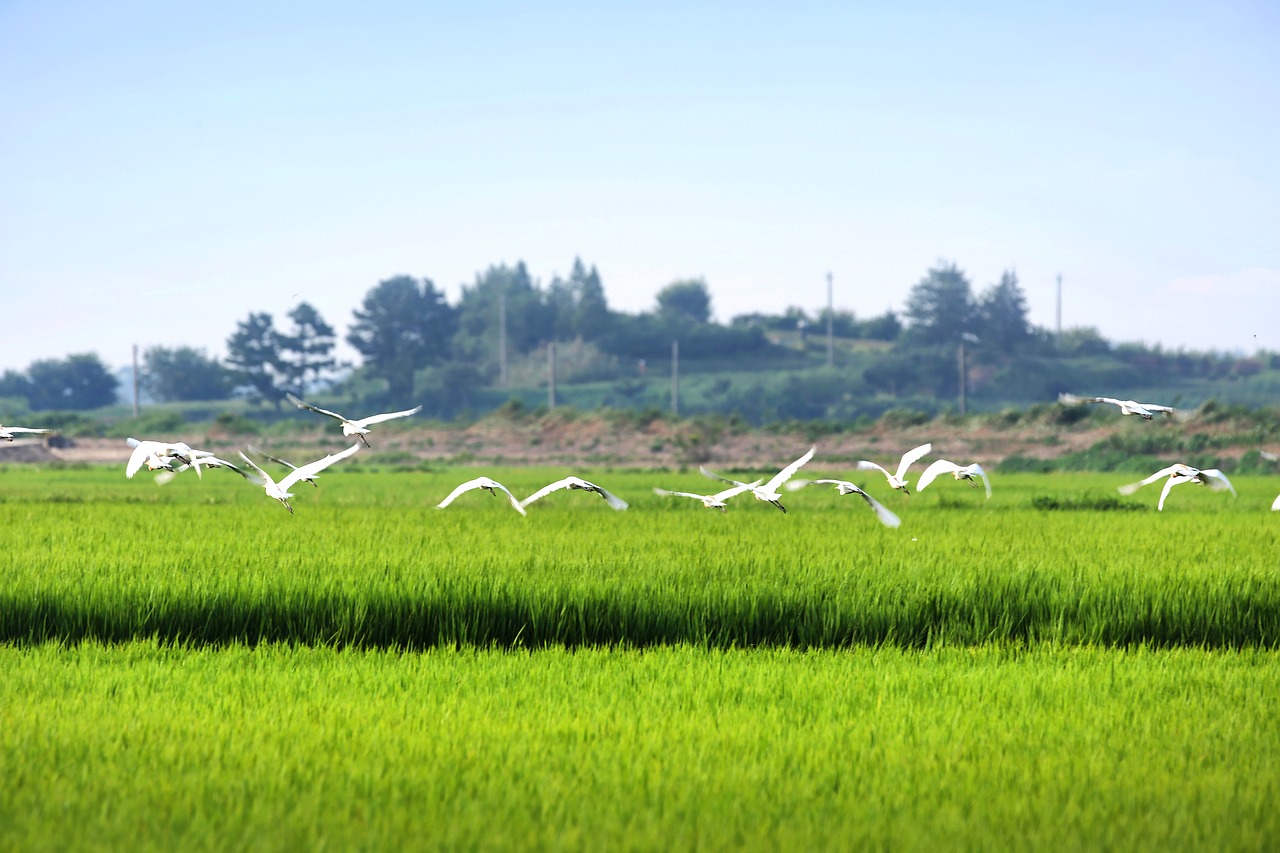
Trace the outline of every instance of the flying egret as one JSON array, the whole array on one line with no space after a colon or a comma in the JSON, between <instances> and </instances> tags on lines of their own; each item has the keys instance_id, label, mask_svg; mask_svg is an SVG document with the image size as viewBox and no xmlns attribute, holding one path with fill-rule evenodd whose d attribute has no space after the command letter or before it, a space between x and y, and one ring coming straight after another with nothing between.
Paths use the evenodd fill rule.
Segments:
<instances>
[{"instance_id":1,"label":"flying egret","mask_svg":"<svg viewBox=\"0 0 1280 853\"><path fill-rule=\"evenodd\" d=\"M810 485L818 485L825 484L834 485L840 495L858 494L865 501L875 514L879 521L886 526L893 528L899 527L901 522L898 516L880 503L854 483L845 480L824 478L812 480L793 480L787 484L788 490L795 491Z\"/></svg>"},{"instance_id":2,"label":"flying egret","mask_svg":"<svg viewBox=\"0 0 1280 853\"><path fill-rule=\"evenodd\" d=\"M574 476L570 476L561 480L548 484L520 502L520 508L526 507L531 503L555 491L563 489L582 490L596 493L603 497L613 509L621 511L628 508L627 502L609 492L598 485Z\"/></svg>"},{"instance_id":3,"label":"flying egret","mask_svg":"<svg viewBox=\"0 0 1280 853\"><path fill-rule=\"evenodd\" d=\"M976 487L975 476L981 477L985 486L987 500L991 497L992 492L988 476L978 462L965 466L961 466L946 460L939 459L930 464L922 473L917 482L917 491L922 492L937 476L947 473L952 474L957 481L968 481L970 485Z\"/></svg>"},{"instance_id":4,"label":"flying egret","mask_svg":"<svg viewBox=\"0 0 1280 853\"><path fill-rule=\"evenodd\" d=\"M750 491L757 500L770 503L786 514L786 510L780 501L782 496L778 490L804 465L813 457L816 448L812 447L805 454L781 470L763 485L750 487ZM705 476L735 486L747 485L741 482L723 477L701 466L699 471Z\"/></svg>"},{"instance_id":5,"label":"flying egret","mask_svg":"<svg viewBox=\"0 0 1280 853\"><path fill-rule=\"evenodd\" d=\"M1185 413L1172 407L1147 403L1141 403L1131 400L1123 400L1107 397L1082 397L1064 392L1059 394L1058 400L1061 404L1073 406L1094 403L1106 403L1118 406L1123 415L1137 415L1146 420L1152 420L1157 413L1181 418L1185 417Z\"/></svg>"},{"instance_id":6,"label":"flying egret","mask_svg":"<svg viewBox=\"0 0 1280 853\"><path fill-rule=\"evenodd\" d=\"M267 496L278 501L293 515L293 510L288 501L293 495L287 491L292 485L309 477L314 476L331 465L356 453L361 445L357 443L344 450L324 457L318 460L299 466L283 477L278 483L251 459L240 451L240 456L261 476L261 483Z\"/></svg>"},{"instance_id":7,"label":"flying egret","mask_svg":"<svg viewBox=\"0 0 1280 853\"><path fill-rule=\"evenodd\" d=\"M349 419L338 413L314 406L303 401L291 394L286 394L287 399L300 409L304 409L336 419L341 423L343 435L349 437L355 435L369 448L368 440L364 437L371 431L367 428L372 425L393 419L414 415L422 409L421 405L409 410L378 414L359 419Z\"/></svg>"},{"instance_id":8,"label":"flying egret","mask_svg":"<svg viewBox=\"0 0 1280 853\"><path fill-rule=\"evenodd\" d=\"M458 486L443 500L436 507L442 509L448 506L460 495L468 491L479 489L484 489L496 497L496 490L501 490L507 497L512 506L523 516L527 515L526 511L521 505L519 500L502 484L488 477L483 476L463 483Z\"/></svg>"},{"instance_id":9,"label":"flying egret","mask_svg":"<svg viewBox=\"0 0 1280 853\"><path fill-rule=\"evenodd\" d=\"M250 444L247 448L249 452L260 456L269 461L287 468L291 470L297 470L298 466L281 458L272 455ZM309 483L315 487L319 487L314 476L305 476L300 481Z\"/></svg>"},{"instance_id":10,"label":"flying egret","mask_svg":"<svg viewBox=\"0 0 1280 853\"><path fill-rule=\"evenodd\" d=\"M1131 495L1140 488L1164 477L1168 477L1162 490L1158 504L1158 511L1162 510L1166 497L1173 486L1193 482L1208 486L1211 490L1218 491L1227 489L1236 497L1236 491L1227 478L1219 469L1199 469L1179 463L1160 470L1141 481L1117 487L1121 495Z\"/></svg>"},{"instance_id":11,"label":"flying egret","mask_svg":"<svg viewBox=\"0 0 1280 853\"><path fill-rule=\"evenodd\" d=\"M26 428L28 427L11 426L7 427L0 425L0 439L12 442L17 434L45 434L52 433L53 429Z\"/></svg>"},{"instance_id":12,"label":"flying egret","mask_svg":"<svg viewBox=\"0 0 1280 853\"><path fill-rule=\"evenodd\" d=\"M155 479L157 484L162 485L169 483L179 474L189 469L194 469L199 477L201 467L220 468L226 468L238 474L254 484L260 484L260 480L256 476L249 473L232 463L211 454L192 457L191 462L185 462L177 467L172 467L160 470ZM175 462L179 458L175 457Z\"/></svg>"},{"instance_id":13,"label":"flying egret","mask_svg":"<svg viewBox=\"0 0 1280 853\"><path fill-rule=\"evenodd\" d=\"M150 470L173 470L175 462L189 463L194 455L201 454L209 456L214 455L206 451L195 451L184 442L166 442L151 440L140 440L130 437L125 442L133 449L126 466L126 477L131 478L145 465Z\"/></svg>"},{"instance_id":14,"label":"flying egret","mask_svg":"<svg viewBox=\"0 0 1280 853\"><path fill-rule=\"evenodd\" d=\"M932 443L925 443L904 453L894 474L890 474L886 469L874 462L866 460L859 460L855 466L856 470L865 471L877 470L884 474L890 487L901 491L908 495L910 494L906 478L906 474L910 466L932 450Z\"/></svg>"},{"instance_id":15,"label":"flying egret","mask_svg":"<svg viewBox=\"0 0 1280 853\"><path fill-rule=\"evenodd\" d=\"M672 491L656 487L653 488L654 493L663 496L675 496L691 498L701 501L704 507L712 509L718 509L723 513L727 511L726 501L732 497L754 488L760 484L762 480L757 480L751 483L742 483L712 495L706 495L677 491Z\"/></svg>"}]
</instances>

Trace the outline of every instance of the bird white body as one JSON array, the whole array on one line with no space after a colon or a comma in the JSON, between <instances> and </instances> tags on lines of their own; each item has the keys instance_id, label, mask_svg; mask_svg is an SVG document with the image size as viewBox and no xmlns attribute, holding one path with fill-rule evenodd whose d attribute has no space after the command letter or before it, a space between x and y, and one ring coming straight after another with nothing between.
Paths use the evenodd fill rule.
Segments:
<instances>
[{"instance_id":1,"label":"bird white body","mask_svg":"<svg viewBox=\"0 0 1280 853\"><path fill-rule=\"evenodd\" d=\"M1140 488L1162 478L1167 477L1158 502L1158 511L1162 511L1165 500L1173 486L1192 482L1207 486L1212 490L1229 490L1234 497L1237 493L1225 474L1218 469L1199 469L1179 463L1160 470L1140 481L1118 487L1119 494L1130 495Z\"/></svg>"},{"instance_id":2,"label":"bird white body","mask_svg":"<svg viewBox=\"0 0 1280 853\"><path fill-rule=\"evenodd\" d=\"M144 465L150 470L173 470L175 462L190 463L194 453L192 448L184 442L166 442L151 440L140 440L130 437L125 442L133 449L126 465L126 478L132 478ZM213 454L201 451L206 455L212 456Z\"/></svg>"},{"instance_id":3,"label":"bird white body","mask_svg":"<svg viewBox=\"0 0 1280 853\"><path fill-rule=\"evenodd\" d=\"M520 502L504 485L488 477L483 476L463 483L458 486L443 500L436 507L440 509L446 508L460 495L471 490L482 489L487 491L493 496L499 490L504 493L513 507L523 516L527 514Z\"/></svg>"},{"instance_id":4,"label":"bird white body","mask_svg":"<svg viewBox=\"0 0 1280 853\"><path fill-rule=\"evenodd\" d=\"M1271 511L1280 511L1280 495L1278 495L1271 506Z\"/></svg>"},{"instance_id":5,"label":"bird white body","mask_svg":"<svg viewBox=\"0 0 1280 853\"><path fill-rule=\"evenodd\" d=\"M932 450L931 442L916 447L904 453L895 472L891 473L877 463L866 460L859 460L855 466L856 470L865 471L878 470L885 476L889 486L910 495L906 478L909 467Z\"/></svg>"},{"instance_id":6,"label":"bird white body","mask_svg":"<svg viewBox=\"0 0 1280 853\"><path fill-rule=\"evenodd\" d=\"M795 473L813 457L816 448L811 447L805 454L784 468L762 485L748 487L755 498L761 501L769 503L785 513L786 509L781 503L781 494L779 490ZM701 466L699 471L705 476L736 486L745 486L742 482L723 477Z\"/></svg>"},{"instance_id":7,"label":"bird white body","mask_svg":"<svg viewBox=\"0 0 1280 853\"><path fill-rule=\"evenodd\" d=\"M288 393L286 397L297 407L330 417L340 422L343 435L347 437L356 436L367 448L369 444L365 436L370 433L369 426L394 419L411 416L422 410L421 405L409 410L377 414L358 419L350 419L338 413L311 405Z\"/></svg>"},{"instance_id":8,"label":"bird white body","mask_svg":"<svg viewBox=\"0 0 1280 853\"><path fill-rule=\"evenodd\" d=\"M900 518L851 481L824 478L812 480L793 480L787 484L788 490L795 491L811 484L818 485L825 484L834 485L839 495L857 494L865 501L875 514L878 520L887 527L896 528L900 526L901 522Z\"/></svg>"},{"instance_id":9,"label":"bird white body","mask_svg":"<svg viewBox=\"0 0 1280 853\"><path fill-rule=\"evenodd\" d=\"M561 480L554 482L543 487L533 494L518 503L522 509L533 502L555 491L564 489L590 491L600 495L613 509L621 511L628 508L627 502L609 492L598 485L574 476L570 476Z\"/></svg>"},{"instance_id":10,"label":"bird white body","mask_svg":"<svg viewBox=\"0 0 1280 853\"><path fill-rule=\"evenodd\" d=\"M1181 413L1172 407L1148 403L1141 403L1131 400L1123 400L1107 397L1082 397L1064 392L1059 394L1059 402L1065 405L1079 405L1091 403L1105 403L1118 406L1122 414L1139 416L1146 420L1152 420L1157 413L1169 416L1177 415Z\"/></svg>"},{"instance_id":11,"label":"bird white body","mask_svg":"<svg viewBox=\"0 0 1280 853\"><path fill-rule=\"evenodd\" d=\"M316 475L331 465L356 453L361 448L359 443L337 453L328 455L318 460L297 467L278 482L274 481L266 472L241 451L240 456L261 476L261 484L267 496L278 501L293 515L293 511L288 501L294 496L287 490L296 483Z\"/></svg>"},{"instance_id":12,"label":"bird white body","mask_svg":"<svg viewBox=\"0 0 1280 853\"><path fill-rule=\"evenodd\" d=\"M12 442L17 434L47 434L54 431L50 429L31 428L15 426L6 427L0 424L0 439Z\"/></svg>"},{"instance_id":13,"label":"bird white body","mask_svg":"<svg viewBox=\"0 0 1280 853\"><path fill-rule=\"evenodd\" d=\"M987 500L991 497L992 492L989 479L982 467L977 462L964 467L949 461L940 459L933 462L923 471L917 483L917 491L922 491L939 475L949 473L958 481L968 481L971 485L976 487L975 477L981 477L985 487Z\"/></svg>"},{"instance_id":14,"label":"bird white body","mask_svg":"<svg viewBox=\"0 0 1280 853\"><path fill-rule=\"evenodd\" d=\"M654 493L663 496L674 496L691 498L701 501L704 507L711 509L718 509L723 513L727 511L727 499L752 489L759 485L763 481L757 480L751 483L742 483L712 495L707 495L662 489L657 487L653 489Z\"/></svg>"}]
</instances>

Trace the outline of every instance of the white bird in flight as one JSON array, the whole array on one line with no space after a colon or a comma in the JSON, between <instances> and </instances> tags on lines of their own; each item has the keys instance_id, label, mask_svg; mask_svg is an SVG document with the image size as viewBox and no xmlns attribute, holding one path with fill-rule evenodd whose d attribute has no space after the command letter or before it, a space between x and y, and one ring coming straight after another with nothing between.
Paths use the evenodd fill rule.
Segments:
<instances>
[{"instance_id":1,"label":"white bird in flight","mask_svg":"<svg viewBox=\"0 0 1280 853\"><path fill-rule=\"evenodd\" d=\"M288 501L294 496L287 491L295 483L314 476L331 465L356 453L361 448L358 442L346 449L298 467L293 470L277 483L260 467L241 451L240 456L262 477L261 483L267 496L278 501L293 515L293 510Z\"/></svg>"},{"instance_id":2,"label":"white bird in flight","mask_svg":"<svg viewBox=\"0 0 1280 853\"><path fill-rule=\"evenodd\" d=\"M483 476L460 484L443 500L437 505L437 509L442 509L450 505L457 497L466 492L477 489L483 489L496 496L497 489L502 491L507 497L512 506L523 516L527 515L526 511L521 505L520 501L502 484L488 477Z\"/></svg>"},{"instance_id":3,"label":"white bird in flight","mask_svg":"<svg viewBox=\"0 0 1280 853\"><path fill-rule=\"evenodd\" d=\"M985 485L987 500L991 497L992 492L988 476L978 462L967 466L962 466L946 460L939 459L930 464L922 473L917 482L917 492L923 491L937 476L947 473L952 474L957 481L968 481L970 485L976 487L975 476L980 477Z\"/></svg>"},{"instance_id":4,"label":"white bird in flight","mask_svg":"<svg viewBox=\"0 0 1280 853\"><path fill-rule=\"evenodd\" d=\"M44 429L13 426L7 426L0 425L0 439L11 442L14 440L16 434L45 434L52 433L53 429Z\"/></svg>"},{"instance_id":5,"label":"white bird in flight","mask_svg":"<svg viewBox=\"0 0 1280 853\"><path fill-rule=\"evenodd\" d=\"M1061 404L1073 406L1091 403L1106 403L1118 406L1124 415L1137 415L1146 420L1152 420L1157 413L1163 414L1167 416L1180 416L1184 414L1172 407L1155 404L1141 403L1131 400L1123 400L1107 397L1082 397L1064 392L1059 394L1058 400Z\"/></svg>"},{"instance_id":6,"label":"white bird in flight","mask_svg":"<svg viewBox=\"0 0 1280 853\"><path fill-rule=\"evenodd\" d=\"M271 462L282 466L292 470L297 470L298 466L284 459L272 455L250 444L247 448L249 452L258 455ZM300 479L300 482L307 482L315 487L319 487L314 476L305 476Z\"/></svg>"},{"instance_id":7,"label":"white bird in flight","mask_svg":"<svg viewBox=\"0 0 1280 853\"><path fill-rule=\"evenodd\" d=\"M133 449L126 465L126 477L131 478L145 465L150 470L173 470L176 463L190 464L195 456L214 456L208 451L195 451L184 442L166 442L151 440L140 440L130 437L125 442Z\"/></svg>"},{"instance_id":8,"label":"white bird in flight","mask_svg":"<svg viewBox=\"0 0 1280 853\"><path fill-rule=\"evenodd\" d=\"M578 490L593 492L604 498L613 509L621 511L628 508L627 502L609 492L598 485L574 476L570 476L561 480L554 482L543 487L519 503L521 508L527 507L531 503L555 491L563 489Z\"/></svg>"},{"instance_id":9,"label":"white bird in flight","mask_svg":"<svg viewBox=\"0 0 1280 853\"><path fill-rule=\"evenodd\" d=\"M343 435L349 437L355 435L369 448L368 440L364 437L371 431L367 428L374 424L394 419L414 415L423 409L421 405L409 410L378 414L359 419L349 419L338 413L314 406L305 402L291 394L286 394L287 399L300 409L304 409L336 419L341 423Z\"/></svg>"},{"instance_id":10,"label":"white bird in flight","mask_svg":"<svg viewBox=\"0 0 1280 853\"><path fill-rule=\"evenodd\" d=\"M927 443L909 450L903 454L895 473L891 474L884 468L875 462L864 460L858 461L855 466L856 470L865 471L877 470L884 474L890 487L901 491L908 495L910 494L906 478L906 474L910 466L932 450L932 443Z\"/></svg>"},{"instance_id":11,"label":"white bird in flight","mask_svg":"<svg viewBox=\"0 0 1280 853\"><path fill-rule=\"evenodd\" d=\"M1160 470L1139 482L1123 485L1117 488L1121 495L1131 495L1140 488L1164 477L1168 477L1162 490L1158 504L1158 511L1162 509L1166 498L1173 486L1193 482L1208 486L1213 491L1228 489L1235 497L1236 491L1227 478L1219 469L1199 469L1179 463Z\"/></svg>"},{"instance_id":12,"label":"white bird in flight","mask_svg":"<svg viewBox=\"0 0 1280 853\"><path fill-rule=\"evenodd\" d=\"M691 498L701 501L704 507L712 509L718 509L723 513L727 511L727 503L728 499L758 486L763 481L757 480L751 483L742 483L712 495L705 495L679 491L673 491L654 487L654 493L663 496L675 496Z\"/></svg>"},{"instance_id":13,"label":"white bird in flight","mask_svg":"<svg viewBox=\"0 0 1280 853\"><path fill-rule=\"evenodd\" d=\"M788 490L795 491L811 484L817 485L824 484L834 485L840 495L858 494L865 501L875 514L879 521L886 526L893 528L899 527L901 522L898 516L880 503L854 483L846 480L824 478L812 480L793 480L787 484Z\"/></svg>"},{"instance_id":14,"label":"white bird in flight","mask_svg":"<svg viewBox=\"0 0 1280 853\"><path fill-rule=\"evenodd\" d=\"M804 465L813 457L816 448L812 447L806 453L774 475L771 479L762 485L748 487L756 499L773 505L786 514L786 509L780 502L782 496L778 490ZM718 475L704 467L700 467L700 472L705 476L735 486L743 486L747 484Z\"/></svg>"}]
</instances>

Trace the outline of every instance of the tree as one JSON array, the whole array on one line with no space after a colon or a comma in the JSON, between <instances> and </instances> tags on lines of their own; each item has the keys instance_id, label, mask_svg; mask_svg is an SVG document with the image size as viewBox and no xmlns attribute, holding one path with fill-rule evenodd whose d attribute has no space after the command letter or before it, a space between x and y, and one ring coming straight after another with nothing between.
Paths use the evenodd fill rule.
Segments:
<instances>
[{"instance_id":1,"label":"tree","mask_svg":"<svg viewBox=\"0 0 1280 853\"><path fill-rule=\"evenodd\" d=\"M280 360L285 383L300 397L305 397L310 384L335 367L338 362L331 356L335 345L335 331L324 320L316 309L307 302L301 302L287 314L294 324L291 334L279 336Z\"/></svg>"},{"instance_id":2,"label":"tree","mask_svg":"<svg viewBox=\"0 0 1280 853\"><path fill-rule=\"evenodd\" d=\"M279 387L283 379L279 334L274 327L272 316L267 313L251 313L247 319L238 323L237 328L227 342L228 355L226 362L236 382L252 387L259 398L271 401L277 405L283 394Z\"/></svg>"},{"instance_id":3,"label":"tree","mask_svg":"<svg viewBox=\"0 0 1280 853\"><path fill-rule=\"evenodd\" d=\"M598 273L594 265L589 271L579 258L575 258L568 280L555 277L548 288L544 300L551 313L555 339L562 340L580 338L587 342L597 340L609 332L610 313Z\"/></svg>"},{"instance_id":4,"label":"tree","mask_svg":"<svg viewBox=\"0 0 1280 853\"><path fill-rule=\"evenodd\" d=\"M701 279L689 279L673 282L661 290L656 296L659 315L669 320L687 319L702 324L710 322L711 314L711 299L706 283Z\"/></svg>"},{"instance_id":5,"label":"tree","mask_svg":"<svg viewBox=\"0 0 1280 853\"><path fill-rule=\"evenodd\" d=\"M355 321L348 329L347 340L362 356L369 373L386 380L391 400L404 400L412 395L415 371L438 361L447 355L457 324L457 314L429 279L415 280L412 276L400 275L383 281L366 293L361 307L352 311Z\"/></svg>"},{"instance_id":6,"label":"tree","mask_svg":"<svg viewBox=\"0 0 1280 853\"><path fill-rule=\"evenodd\" d=\"M975 316L970 282L954 263L940 262L938 266L930 269L925 277L914 286L908 297L905 313L909 321L909 337L912 342L928 345L951 345L959 343L962 333L970 332Z\"/></svg>"},{"instance_id":7,"label":"tree","mask_svg":"<svg viewBox=\"0 0 1280 853\"><path fill-rule=\"evenodd\" d=\"M586 341L598 340L609 332L610 314L599 274L594 264L589 271L584 268L579 258L575 260L570 279L575 288L576 301L573 319L573 330L575 335Z\"/></svg>"},{"instance_id":8,"label":"tree","mask_svg":"<svg viewBox=\"0 0 1280 853\"><path fill-rule=\"evenodd\" d=\"M455 341L455 349L460 356L482 364L496 364L500 319L500 305L504 305L507 352L511 354L526 353L556 336L556 310L533 280L522 261L513 267L508 265L492 266L477 278L472 285L463 287L458 309L458 331ZM562 303L569 295L563 288L558 297Z\"/></svg>"},{"instance_id":9,"label":"tree","mask_svg":"<svg viewBox=\"0 0 1280 853\"><path fill-rule=\"evenodd\" d=\"M1032 339L1025 294L1020 287L1015 271L1010 270L1003 273L999 283L993 285L984 293L977 306L977 332L985 347L991 348L1003 354L1012 354L1024 348Z\"/></svg>"},{"instance_id":10,"label":"tree","mask_svg":"<svg viewBox=\"0 0 1280 853\"><path fill-rule=\"evenodd\" d=\"M217 359L209 357L204 351L186 347L173 348L151 347L144 352L140 382L155 399L162 401L219 400L230 396L234 380L232 375Z\"/></svg>"},{"instance_id":11,"label":"tree","mask_svg":"<svg viewBox=\"0 0 1280 853\"><path fill-rule=\"evenodd\" d=\"M862 321L862 337L873 340L894 341L901 335L902 325L896 314L890 310L883 315Z\"/></svg>"},{"instance_id":12,"label":"tree","mask_svg":"<svg viewBox=\"0 0 1280 853\"><path fill-rule=\"evenodd\" d=\"M115 402L118 380L109 372L95 353L71 355L65 360L43 360L34 362L28 367L27 374L29 385L28 404L32 410L69 409L78 410L98 408Z\"/></svg>"},{"instance_id":13,"label":"tree","mask_svg":"<svg viewBox=\"0 0 1280 853\"><path fill-rule=\"evenodd\" d=\"M31 390L29 381L24 374L11 370L6 370L0 377L0 398L19 398L26 399L30 394Z\"/></svg>"}]
</instances>

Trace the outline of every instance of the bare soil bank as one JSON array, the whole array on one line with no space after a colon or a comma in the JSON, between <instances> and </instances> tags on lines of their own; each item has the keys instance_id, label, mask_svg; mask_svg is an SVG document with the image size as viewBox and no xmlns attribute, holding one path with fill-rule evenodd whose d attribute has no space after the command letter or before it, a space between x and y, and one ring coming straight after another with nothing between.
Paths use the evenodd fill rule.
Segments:
<instances>
[{"instance_id":1,"label":"bare soil bank","mask_svg":"<svg viewBox=\"0 0 1280 853\"><path fill-rule=\"evenodd\" d=\"M784 464L816 444L822 461L840 464L868 458L890 467L904 450L931 441L934 456L993 467L1010 455L1047 459L1086 449L1114 434L1138 429L1171 430L1220 436L1232 435L1232 428L1225 424L1143 422L1121 417L1100 426L1090 423L1069 427L1040 423L994 426L988 422L947 423L939 421L897 428L882 423L864 430L812 437L802 431L778 432L757 430L737 432L692 421L675 423L659 419L644 425L591 415L560 418L552 416L541 419L515 420L493 418L463 427L398 427L376 429L370 437L373 454L393 463L591 467L675 467L701 464L762 469ZM284 438L259 438L198 430L182 434L146 437L185 441L194 446L232 454L250 444L305 460L342 447L350 441L335 430L303 430ZM122 438L61 439L59 448L35 439L0 445L0 463L47 463L52 462L125 463L131 451ZM1218 446L1214 452L1223 458L1235 458L1258 445L1242 439L1237 445Z\"/></svg>"}]
</instances>

